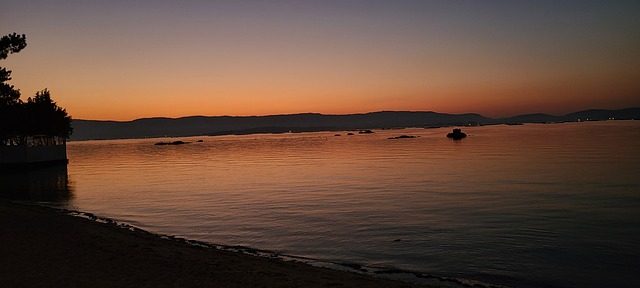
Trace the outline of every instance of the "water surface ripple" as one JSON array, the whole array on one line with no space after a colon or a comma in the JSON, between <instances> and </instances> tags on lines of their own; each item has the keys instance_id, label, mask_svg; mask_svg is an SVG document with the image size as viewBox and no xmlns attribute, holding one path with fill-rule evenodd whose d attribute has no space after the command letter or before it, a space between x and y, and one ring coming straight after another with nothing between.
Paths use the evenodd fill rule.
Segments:
<instances>
[{"instance_id":1,"label":"water surface ripple","mask_svg":"<svg viewBox=\"0 0 640 288\"><path fill-rule=\"evenodd\" d=\"M371 134L333 136L335 132L317 133L73 142L68 144L69 178L73 187L73 197L65 203L68 207L127 222L148 230L219 244L247 246L322 260L398 268L438 275L517 287L632 287L637 285L633 276L640 263L640 121L607 121L583 123L506 125L463 128L469 137L457 142L444 137L451 128L388 130L378 130ZM177 146L154 146L154 141L183 140L193 143ZM412 139L387 139L402 134L420 136Z\"/></svg>"}]
</instances>

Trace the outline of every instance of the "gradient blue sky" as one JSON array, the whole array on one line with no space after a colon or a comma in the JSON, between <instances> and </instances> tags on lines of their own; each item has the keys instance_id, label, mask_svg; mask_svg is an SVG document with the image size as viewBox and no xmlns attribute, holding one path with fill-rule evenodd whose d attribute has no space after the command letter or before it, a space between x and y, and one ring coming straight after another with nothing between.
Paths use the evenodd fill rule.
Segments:
<instances>
[{"instance_id":1,"label":"gradient blue sky","mask_svg":"<svg viewBox=\"0 0 640 288\"><path fill-rule=\"evenodd\" d=\"M389 110L414 110L453 113L477 112L492 118L538 112L561 114L589 108L620 108L640 105L640 1L382 1L378 0L306 1L5 1L0 2L0 34L23 33L27 35L28 48L0 63L14 72L11 83L22 91L24 99L43 87L50 89L55 100L75 118L123 120L156 116L176 117L190 115L259 115L310 112L337 114Z\"/></svg>"}]
</instances>

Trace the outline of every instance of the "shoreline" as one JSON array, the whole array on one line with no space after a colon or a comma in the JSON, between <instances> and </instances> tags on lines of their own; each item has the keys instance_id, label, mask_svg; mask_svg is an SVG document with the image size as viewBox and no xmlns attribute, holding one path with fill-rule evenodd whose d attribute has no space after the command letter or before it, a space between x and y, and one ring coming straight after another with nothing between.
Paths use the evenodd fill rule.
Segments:
<instances>
[{"instance_id":1,"label":"shoreline","mask_svg":"<svg viewBox=\"0 0 640 288\"><path fill-rule=\"evenodd\" d=\"M259 252L267 252L244 247L221 246L228 248L238 248L236 252L218 248L219 246L181 238L155 234L141 229L87 213L24 203L0 201L0 262L3 268L0 272L0 278L7 287L32 287L55 286L78 287L131 287L135 286L172 287L389 287L434 287L381 278L358 273L313 266L299 261L285 261L280 258L250 255Z\"/></svg>"},{"instance_id":2,"label":"shoreline","mask_svg":"<svg viewBox=\"0 0 640 288\"><path fill-rule=\"evenodd\" d=\"M629 120L638 119L640 108L631 107L611 110L595 109L577 111L569 114L556 116L543 113L518 115L504 118L489 118L476 113L453 114L428 111L383 111L349 114L336 114L304 113L252 116L186 116L175 118L161 117L141 118L125 121L74 119L73 124L75 131L75 136L71 137L72 141L90 140L156 138L168 135L175 138L179 137L266 133L277 132L288 132L339 131L396 128L426 128L436 126L442 127L457 126L506 124L523 123L553 123L589 121L599 121L612 119ZM156 127L165 127L160 130Z\"/></svg>"}]
</instances>

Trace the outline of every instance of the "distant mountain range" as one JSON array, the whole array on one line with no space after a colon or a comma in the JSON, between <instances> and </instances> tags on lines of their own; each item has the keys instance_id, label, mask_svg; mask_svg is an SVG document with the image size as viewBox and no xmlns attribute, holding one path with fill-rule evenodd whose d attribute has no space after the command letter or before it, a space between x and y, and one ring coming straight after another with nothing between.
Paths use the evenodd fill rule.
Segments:
<instances>
[{"instance_id":1,"label":"distant mountain range","mask_svg":"<svg viewBox=\"0 0 640 288\"><path fill-rule=\"evenodd\" d=\"M479 114L449 114L433 112L389 111L374 112L361 114L329 115L313 113L264 116L194 116L178 118L146 118L128 121L73 120L72 124L74 132L70 140L117 139L163 137L177 137L211 135L299 132L331 131L414 127L431 127L454 126L531 123L548 123L582 121L592 121L614 119L640 119L640 108L627 108L616 110L602 110L594 109L577 112L561 116L556 116L545 114L529 114L497 119L485 117Z\"/></svg>"}]
</instances>

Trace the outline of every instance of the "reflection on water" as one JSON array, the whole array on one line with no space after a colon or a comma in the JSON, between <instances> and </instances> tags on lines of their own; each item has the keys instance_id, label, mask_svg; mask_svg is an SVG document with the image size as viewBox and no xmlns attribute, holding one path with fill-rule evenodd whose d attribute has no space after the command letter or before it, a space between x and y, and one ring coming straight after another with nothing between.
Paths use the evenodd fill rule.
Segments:
<instances>
[{"instance_id":1,"label":"reflection on water","mask_svg":"<svg viewBox=\"0 0 640 288\"><path fill-rule=\"evenodd\" d=\"M634 276L640 261L640 121L604 121L587 123L505 125L463 128L468 138L457 142L445 137L452 128L432 129L378 130L371 134L335 137L334 133L315 133L205 137L161 140L184 140L192 143L178 146L155 146L156 139L72 142L68 147L75 197L68 204L74 209L122 220L151 231L182 236L212 243L248 246L318 259L421 271L436 275L476 280L516 287L637 287ZM420 136L412 139L387 139L400 135Z\"/></svg>"},{"instance_id":2,"label":"reflection on water","mask_svg":"<svg viewBox=\"0 0 640 288\"><path fill-rule=\"evenodd\" d=\"M66 164L61 164L45 167L36 168L29 170L5 171L0 172L0 198L4 199L25 201L42 202L55 202L63 205L73 198L73 190L69 182Z\"/></svg>"}]
</instances>

